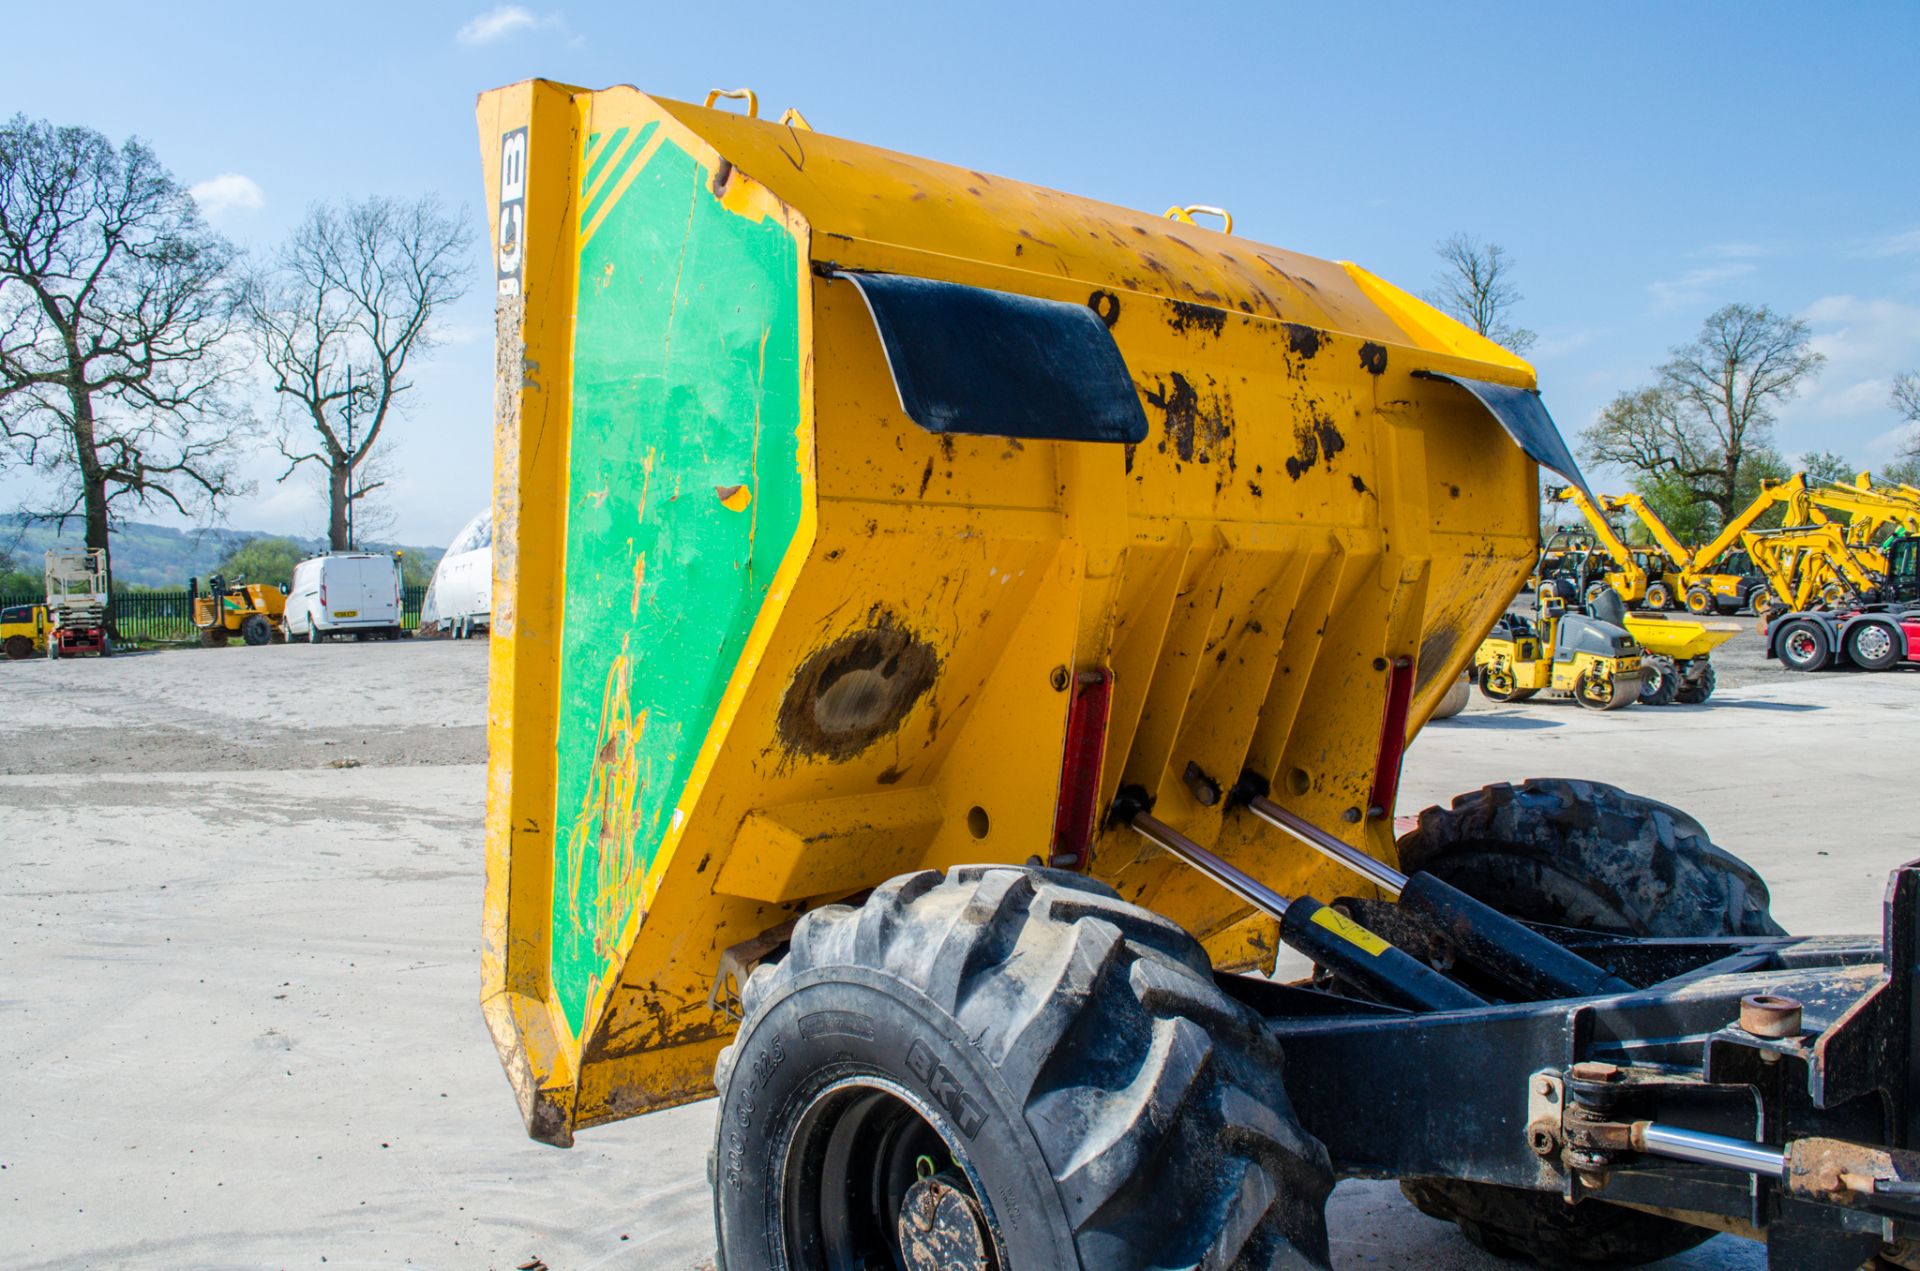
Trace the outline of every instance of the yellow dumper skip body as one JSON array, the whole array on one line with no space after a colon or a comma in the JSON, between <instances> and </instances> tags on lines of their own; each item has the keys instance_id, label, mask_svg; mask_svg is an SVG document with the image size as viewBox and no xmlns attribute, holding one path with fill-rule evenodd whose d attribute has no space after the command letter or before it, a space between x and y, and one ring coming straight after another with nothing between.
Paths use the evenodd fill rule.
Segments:
<instances>
[{"instance_id":1,"label":"yellow dumper skip body","mask_svg":"<svg viewBox=\"0 0 1920 1271\"><path fill-rule=\"evenodd\" d=\"M1154 792L1157 814L1283 892L1350 893L1341 869L1210 807L1188 772L1267 778L1281 803L1379 857L1392 858L1391 808L1370 807L1394 693L1408 694L1409 735L1441 700L1525 575L1536 547L1536 467L1475 393L1431 373L1528 390L1529 366L1365 271L985 174L621 88L592 92L536 80L482 95L479 119L499 279L494 594L484 991L486 1015L534 1137L565 1144L575 1129L704 1096L732 1019L714 1003L723 955L810 908L913 869L1050 856L1072 703L1111 675L1097 807L1125 780ZM901 276L1091 311L1107 326L1147 426L1137 443L931 431L909 416L864 289ZM1272 925L1128 831L1099 831L1078 865L1201 936L1221 967L1269 962Z\"/></svg>"},{"instance_id":2,"label":"yellow dumper skip body","mask_svg":"<svg viewBox=\"0 0 1920 1271\"><path fill-rule=\"evenodd\" d=\"M1743 628L1733 623L1705 622L1638 614L1627 614L1624 625L1648 653L1676 659L1688 659L1707 654L1739 633Z\"/></svg>"}]
</instances>

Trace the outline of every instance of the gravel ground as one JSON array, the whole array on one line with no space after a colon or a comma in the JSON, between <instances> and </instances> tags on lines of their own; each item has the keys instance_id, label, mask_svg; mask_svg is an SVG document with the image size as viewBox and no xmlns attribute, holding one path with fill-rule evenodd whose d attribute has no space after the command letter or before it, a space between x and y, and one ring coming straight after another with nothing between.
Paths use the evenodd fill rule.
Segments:
<instances>
[{"instance_id":1,"label":"gravel ground","mask_svg":"<svg viewBox=\"0 0 1920 1271\"><path fill-rule=\"evenodd\" d=\"M515 1267L537 1255L552 1267L691 1268L713 1250L703 1164L713 1124L710 1102L589 1131L567 1152L527 1141L477 1010L484 780L485 643L412 642L174 652L82 661L0 664L0 712L15 743L0 766L0 823L6 827L0 934L9 973L0 992L0 1060L11 1074L7 1133L0 1135L0 1216L11 1265L23 1267ZM1874 929L1886 869L1908 856L1920 793L1855 760L1920 744L1920 675L1789 676L1760 660L1750 631L1717 654L1723 692L1708 706L1598 714L1550 700L1503 708L1476 698L1466 714L1426 731L1408 756L1403 813L1486 782L1540 775L1590 775L1683 805L1773 881L1776 913L1792 930ZM1345 1183L1329 1209L1337 1268L1507 1268L1407 1206L1390 1183ZM1761 1268L1760 1248L1721 1237L1667 1267ZM1834 809L1849 809L1844 838L1834 835Z\"/></svg>"}]
</instances>

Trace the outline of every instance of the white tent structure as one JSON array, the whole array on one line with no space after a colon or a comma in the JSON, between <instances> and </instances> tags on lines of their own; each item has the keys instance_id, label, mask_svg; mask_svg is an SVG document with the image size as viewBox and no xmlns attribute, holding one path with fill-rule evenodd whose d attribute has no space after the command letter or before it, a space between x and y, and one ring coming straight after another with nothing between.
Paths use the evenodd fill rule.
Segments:
<instances>
[{"instance_id":1,"label":"white tent structure","mask_svg":"<svg viewBox=\"0 0 1920 1271\"><path fill-rule=\"evenodd\" d=\"M492 511L490 506L474 517L453 540L438 564L424 598L420 622L421 631L437 630L451 633L456 639L470 636L476 628L490 626L492 571L491 567Z\"/></svg>"}]
</instances>

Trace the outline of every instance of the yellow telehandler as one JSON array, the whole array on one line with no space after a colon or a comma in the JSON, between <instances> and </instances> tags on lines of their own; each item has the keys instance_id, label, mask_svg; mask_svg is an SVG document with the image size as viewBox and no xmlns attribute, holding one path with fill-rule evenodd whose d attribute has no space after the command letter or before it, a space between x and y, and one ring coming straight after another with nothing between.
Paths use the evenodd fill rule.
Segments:
<instances>
[{"instance_id":1,"label":"yellow telehandler","mask_svg":"<svg viewBox=\"0 0 1920 1271\"><path fill-rule=\"evenodd\" d=\"M1200 206L1164 218L814 132L798 111L763 120L751 91L713 92L704 104L534 80L483 94L478 113L496 279L494 572L482 1010L530 1135L557 1146L600 1124L718 1095L710 1166L718 1266L737 1271L897 1267L1008 1271L1136 1267L1327 1267L1326 1199L1337 1177L1398 1178L1416 1205L1507 1256L1618 1267L1672 1256L1726 1230L1768 1240L1776 1267L1855 1267L1920 1236L1913 1137L1920 866L1897 870L1877 936L1794 939L1771 919L1765 882L1679 809L1583 779L1532 779L1467 793L1394 836L1402 756L1528 576L1538 548L1540 465L1581 481L1526 362L1369 272L1199 226ZM1271 975L1283 942L1320 968L1295 984Z\"/></svg>"}]
</instances>

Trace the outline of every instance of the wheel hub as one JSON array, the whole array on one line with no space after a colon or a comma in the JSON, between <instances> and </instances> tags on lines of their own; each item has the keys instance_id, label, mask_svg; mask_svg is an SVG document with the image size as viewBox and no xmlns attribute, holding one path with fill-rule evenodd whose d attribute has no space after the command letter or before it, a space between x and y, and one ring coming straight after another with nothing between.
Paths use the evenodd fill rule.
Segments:
<instances>
[{"instance_id":1,"label":"wheel hub","mask_svg":"<svg viewBox=\"0 0 1920 1271\"><path fill-rule=\"evenodd\" d=\"M944 1173L919 1178L906 1193L897 1224L898 1243L906 1267L911 1271L995 1271L992 1246L984 1215L972 1197L958 1185L959 1181Z\"/></svg>"},{"instance_id":2,"label":"wheel hub","mask_svg":"<svg viewBox=\"0 0 1920 1271\"><path fill-rule=\"evenodd\" d=\"M1885 630L1876 626L1864 626L1855 641L1860 652L1869 659L1877 661L1887 656L1891 649L1891 639Z\"/></svg>"}]
</instances>

